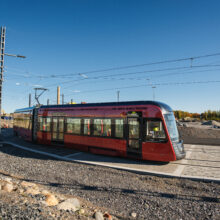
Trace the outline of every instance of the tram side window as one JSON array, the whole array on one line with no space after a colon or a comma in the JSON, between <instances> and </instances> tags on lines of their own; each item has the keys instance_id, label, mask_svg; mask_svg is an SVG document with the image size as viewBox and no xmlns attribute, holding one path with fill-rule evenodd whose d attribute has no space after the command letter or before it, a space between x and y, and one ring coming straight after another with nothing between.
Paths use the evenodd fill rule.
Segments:
<instances>
[{"instance_id":1,"label":"tram side window","mask_svg":"<svg viewBox=\"0 0 220 220\"><path fill-rule=\"evenodd\" d=\"M32 128L32 120L30 118L29 125L29 130L33 129Z\"/></svg>"},{"instance_id":2,"label":"tram side window","mask_svg":"<svg viewBox=\"0 0 220 220\"><path fill-rule=\"evenodd\" d=\"M80 134L81 128L81 119L77 118L67 118L67 133L78 134Z\"/></svg>"},{"instance_id":3,"label":"tram side window","mask_svg":"<svg viewBox=\"0 0 220 220\"><path fill-rule=\"evenodd\" d=\"M84 135L90 135L91 133L91 120L89 119L84 119L84 130L83 128L84 132Z\"/></svg>"},{"instance_id":4,"label":"tram side window","mask_svg":"<svg viewBox=\"0 0 220 220\"><path fill-rule=\"evenodd\" d=\"M21 127L21 118L16 118L15 121L14 125L18 127Z\"/></svg>"},{"instance_id":5,"label":"tram side window","mask_svg":"<svg viewBox=\"0 0 220 220\"><path fill-rule=\"evenodd\" d=\"M147 125L146 130L146 141L155 141L166 140L166 137L162 121L158 120L158 121L151 120L147 120L146 127Z\"/></svg>"},{"instance_id":6,"label":"tram side window","mask_svg":"<svg viewBox=\"0 0 220 220\"><path fill-rule=\"evenodd\" d=\"M39 131L42 131L43 129L43 118L41 117L39 117L38 120Z\"/></svg>"},{"instance_id":7,"label":"tram side window","mask_svg":"<svg viewBox=\"0 0 220 220\"><path fill-rule=\"evenodd\" d=\"M103 136L105 136L110 137L111 135L111 119L104 119L103 122Z\"/></svg>"},{"instance_id":8,"label":"tram side window","mask_svg":"<svg viewBox=\"0 0 220 220\"><path fill-rule=\"evenodd\" d=\"M101 136L110 137L111 135L111 119L94 119L94 135L97 136Z\"/></svg>"},{"instance_id":9,"label":"tram side window","mask_svg":"<svg viewBox=\"0 0 220 220\"><path fill-rule=\"evenodd\" d=\"M123 138L123 119L115 119L115 137L119 138Z\"/></svg>"},{"instance_id":10,"label":"tram side window","mask_svg":"<svg viewBox=\"0 0 220 220\"><path fill-rule=\"evenodd\" d=\"M139 131L140 133L139 128L140 130L139 121L138 123L137 119L131 119L128 121L129 129L129 138L139 138Z\"/></svg>"},{"instance_id":11,"label":"tram side window","mask_svg":"<svg viewBox=\"0 0 220 220\"><path fill-rule=\"evenodd\" d=\"M41 117L40 116L38 120L39 126L39 130L42 131L50 132L51 128L51 118L49 117L44 117L46 118Z\"/></svg>"},{"instance_id":12,"label":"tram side window","mask_svg":"<svg viewBox=\"0 0 220 220\"><path fill-rule=\"evenodd\" d=\"M50 132L51 128L51 118L47 117L48 118L44 118L43 123L43 127L44 131L46 131Z\"/></svg>"},{"instance_id":13,"label":"tram side window","mask_svg":"<svg viewBox=\"0 0 220 220\"><path fill-rule=\"evenodd\" d=\"M14 128L16 125L17 127L17 122L16 118L14 118L13 123Z\"/></svg>"},{"instance_id":14,"label":"tram side window","mask_svg":"<svg viewBox=\"0 0 220 220\"><path fill-rule=\"evenodd\" d=\"M28 129L29 124L29 120L26 118L25 117L23 121L24 125L24 128Z\"/></svg>"}]
</instances>

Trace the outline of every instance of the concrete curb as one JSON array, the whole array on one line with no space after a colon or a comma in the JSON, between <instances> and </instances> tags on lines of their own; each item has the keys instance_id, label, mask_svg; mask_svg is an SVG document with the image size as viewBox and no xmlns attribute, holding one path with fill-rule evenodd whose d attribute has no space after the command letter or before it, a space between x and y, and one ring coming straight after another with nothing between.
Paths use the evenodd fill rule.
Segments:
<instances>
[{"instance_id":1,"label":"concrete curb","mask_svg":"<svg viewBox=\"0 0 220 220\"><path fill-rule=\"evenodd\" d=\"M162 177L173 178L187 179L196 181L213 182L219 182L220 184L220 178L212 178L197 176L177 175L165 173L164 172L148 171L141 169L137 169L126 167L121 166L109 165L99 162L86 161L82 160L69 158L68 156L61 156L54 154L37 150L28 148L29 147L22 146L11 142L5 141L6 142L1 142L0 144L7 144L20 149L36 153L54 158L56 159L63 160L71 162L84 163L82 164L96 165L111 168L128 171L141 174L145 174Z\"/></svg>"}]
</instances>

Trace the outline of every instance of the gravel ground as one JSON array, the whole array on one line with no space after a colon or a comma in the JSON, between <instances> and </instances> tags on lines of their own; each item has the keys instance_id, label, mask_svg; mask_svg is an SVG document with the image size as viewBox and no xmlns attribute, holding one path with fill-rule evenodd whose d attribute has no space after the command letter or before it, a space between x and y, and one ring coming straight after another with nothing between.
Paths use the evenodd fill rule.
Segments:
<instances>
[{"instance_id":1,"label":"gravel ground","mask_svg":"<svg viewBox=\"0 0 220 220\"><path fill-rule=\"evenodd\" d=\"M180 134L180 138L183 139L184 143L187 144L191 144L210 145L215 145L220 146L220 129L216 129L210 128L207 126L197 126L193 124L195 123L187 123L187 127L179 126L178 127L179 132Z\"/></svg>"},{"instance_id":2,"label":"gravel ground","mask_svg":"<svg viewBox=\"0 0 220 220\"><path fill-rule=\"evenodd\" d=\"M23 179L44 185L48 189L58 193L72 195L79 197L86 201L91 202L94 206L107 211L111 214L119 219L130 219L132 212L138 213L136 219L220 219L220 184L211 182L194 181L185 179L165 178L139 174L107 168L70 162L55 160L48 157L20 150L4 144L0 149L0 156L1 160L0 167L0 172L6 172L18 176ZM25 213L31 213L27 219L40 219L43 215L39 214L39 207L33 208L30 203L26 208L18 203L16 205L12 204L8 205L1 198L0 205L0 215L4 219L16 219L16 213L21 213L17 219L22 219L22 210L26 209Z\"/></svg>"},{"instance_id":3,"label":"gravel ground","mask_svg":"<svg viewBox=\"0 0 220 220\"><path fill-rule=\"evenodd\" d=\"M41 220L42 219L47 219L49 220L54 218L49 214L52 213L48 210L45 210L40 203L36 204L25 202L19 198L19 197L12 194L4 194L4 196L1 192L0 209L0 213L1 219L25 219L23 220L37 219Z\"/></svg>"}]
</instances>

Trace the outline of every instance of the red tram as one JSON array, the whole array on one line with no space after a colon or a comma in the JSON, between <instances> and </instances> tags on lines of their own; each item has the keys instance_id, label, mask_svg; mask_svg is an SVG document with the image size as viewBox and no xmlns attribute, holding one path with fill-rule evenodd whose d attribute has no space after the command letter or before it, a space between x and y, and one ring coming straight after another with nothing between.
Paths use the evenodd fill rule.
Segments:
<instances>
[{"instance_id":1,"label":"red tram","mask_svg":"<svg viewBox=\"0 0 220 220\"><path fill-rule=\"evenodd\" d=\"M88 151L93 153L133 158L145 160L162 161L172 161L184 158L185 154L183 142L179 140L179 136L173 112L169 106L161 102L147 101L134 101L130 102L99 103L89 104L53 105L28 108L16 110L14 114L14 133L29 141L36 141L41 144L65 146L82 151Z\"/></svg>"}]
</instances>

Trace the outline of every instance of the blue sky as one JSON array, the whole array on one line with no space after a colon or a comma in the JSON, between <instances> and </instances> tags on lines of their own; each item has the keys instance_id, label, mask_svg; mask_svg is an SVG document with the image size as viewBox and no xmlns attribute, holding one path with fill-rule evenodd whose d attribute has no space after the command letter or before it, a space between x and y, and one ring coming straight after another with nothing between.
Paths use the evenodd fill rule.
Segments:
<instances>
[{"instance_id":1,"label":"blue sky","mask_svg":"<svg viewBox=\"0 0 220 220\"><path fill-rule=\"evenodd\" d=\"M209 109L214 110L220 110L220 55L186 61L133 67L108 71L92 72L94 70L110 69L116 67L135 65L170 60L220 53L220 0L184 0L180 1L172 0L80 0L40 0L36 1L24 0L1 0L0 26L6 26L6 53L26 55L27 59L22 59L5 56L5 68L3 90L3 109L7 112L12 112L16 109L28 106L28 96L31 92L34 99L34 88L39 86L50 89L40 97L40 102L46 104L48 98L51 104L56 102L56 88L59 84L66 103L72 99L78 103L82 101L89 102L108 102L117 100L117 91L120 90L120 101L135 100L153 100L153 91L156 100L164 102L173 108L193 112L202 112Z\"/></svg>"}]
</instances>

